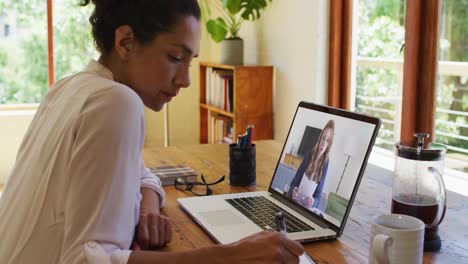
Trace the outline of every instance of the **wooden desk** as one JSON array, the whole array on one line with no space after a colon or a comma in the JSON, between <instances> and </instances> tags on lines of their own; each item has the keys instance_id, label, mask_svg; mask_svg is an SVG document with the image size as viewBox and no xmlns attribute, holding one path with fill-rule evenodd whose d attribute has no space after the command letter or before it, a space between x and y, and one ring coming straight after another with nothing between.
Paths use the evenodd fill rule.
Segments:
<instances>
[{"instance_id":1,"label":"wooden desk","mask_svg":"<svg viewBox=\"0 0 468 264\"><path fill-rule=\"evenodd\" d=\"M306 251L310 254L320 263L367 263L369 240L369 223L371 216L390 212L391 190L392 180L389 175L378 175L366 173L362 181L343 235L339 239L322 242L315 242L304 244ZM189 146L163 148L145 149L143 155L147 166L185 164L204 174L209 182L215 180L222 175L228 176L227 145L195 145ZM424 263L468 263L468 197L448 191L448 204L446 216L439 229L439 233L443 241L442 249L437 253L424 253ZM174 226L174 239L163 251L175 251L184 250L211 245L215 243L179 206L176 200L177 198L191 196L191 192L182 192L169 185L166 189L166 205L163 211L172 219ZM270 140L257 142L257 185L252 187L238 187L230 186L227 180L212 188L215 194L263 190L267 190L282 148L282 143Z\"/></svg>"}]
</instances>

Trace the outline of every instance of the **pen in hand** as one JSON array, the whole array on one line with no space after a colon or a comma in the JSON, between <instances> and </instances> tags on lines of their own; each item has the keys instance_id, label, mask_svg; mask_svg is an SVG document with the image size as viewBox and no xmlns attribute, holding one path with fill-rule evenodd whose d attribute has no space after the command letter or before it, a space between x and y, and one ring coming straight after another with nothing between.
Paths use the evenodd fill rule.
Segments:
<instances>
[{"instance_id":1,"label":"pen in hand","mask_svg":"<svg viewBox=\"0 0 468 264\"><path fill-rule=\"evenodd\" d=\"M285 218L283 212L280 211L276 213L275 220L277 228L279 233L285 237L286 237L287 233L286 229ZM300 257L299 255L300 263L315 264L316 262L312 259L304 252Z\"/></svg>"},{"instance_id":2,"label":"pen in hand","mask_svg":"<svg viewBox=\"0 0 468 264\"><path fill-rule=\"evenodd\" d=\"M275 218L276 224L278 231L279 232L284 236L288 235L287 234L285 220L284 215L280 210L278 213L277 211Z\"/></svg>"}]
</instances>

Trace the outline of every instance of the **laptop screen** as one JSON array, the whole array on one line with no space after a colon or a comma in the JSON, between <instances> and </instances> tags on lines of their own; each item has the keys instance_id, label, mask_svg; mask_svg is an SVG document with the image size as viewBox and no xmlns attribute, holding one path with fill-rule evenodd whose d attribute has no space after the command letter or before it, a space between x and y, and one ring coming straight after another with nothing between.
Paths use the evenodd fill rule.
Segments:
<instances>
[{"instance_id":1,"label":"laptop screen","mask_svg":"<svg viewBox=\"0 0 468 264\"><path fill-rule=\"evenodd\" d=\"M358 183L360 173L373 140L377 124L376 119L356 118L358 115L334 109L326 108L324 112L310 108L301 103L298 108L292 124L270 187L288 198L319 216L324 218L336 226L341 227L344 218L354 190Z\"/></svg>"}]
</instances>

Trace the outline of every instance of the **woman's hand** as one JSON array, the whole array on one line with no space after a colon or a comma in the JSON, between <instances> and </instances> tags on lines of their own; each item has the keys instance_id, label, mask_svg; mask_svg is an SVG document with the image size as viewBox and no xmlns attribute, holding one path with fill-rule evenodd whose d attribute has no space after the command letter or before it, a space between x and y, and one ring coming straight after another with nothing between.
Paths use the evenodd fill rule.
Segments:
<instances>
[{"instance_id":1,"label":"woman's hand","mask_svg":"<svg viewBox=\"0 0 468 264\"><path fill-rule=\"evenodd\" d=\"M310 197L306 198L306 199L304 203L304 206L307 208L313 207L312 206L314 202L314 198L313 197Z\"/></svg>"},{"instance_id":2,"label":"woman's hand","mask_svg":"<svg viewBox=\"0 0 468 264\"><path fill-rule=\"evenodd\" d=\"M298 187L294 187L292 193L292 198L293 200L297 200L298 192Z\"/></svg>"},{"instance_id":3,"label":"woman's hand","mask_svg":"<svg viewBox=\"0 0 468 264\"><path fill-rule=\"evenodd\" d=\"M149 214L140 214L139 222L137 226L135 236L132 245L131 249L136 250L151 250L156 248L161 247L170 242L172 238L172 224L168 218L162 215L158 214L151 213Z\"/></svg>"},{"instance_id":4,"label":"woman's hand","mask_svg":"<svg viewBox=\"0 0 468 264\"><path fill-rule=\"evenodd\" d=\"M252 264L259 263L299 263L299 256L303 254L304 249L300 243L288 239L279 233L270 231L264 231L245 238L237 242L227 245L227 246L231 248L231 253L226 255L224 259L224 263L247 263Z\"/></svg>"},{"instance_id":5,"label":"woman's hand","mask_svg":"<svg viewBox=\"0 0 468 264\"><path fill-rule=\"evenodd\" d=\"M163 246L171 241L172 237L172 223L168 218L160 214L159 207L160 207L158 194L151 189L147 188L141 188L142 199L140 209L140 213L137 227L136 228L135 236L132 243L131 249L136 250L149 250Z\"/></svg>"},{"instance_id":6,"label":"woman's hand","mask_svg":"<svg viewBox=\"0 0 468 264\"><path fill-rule=\"evenodd\" d=\"M233 243L224 245L217 245L207 246L181 252L160 252L132 251L129 258L128 263L206 263L253 264L295 264L299 263L299 256L303 254L304 249L300 243L288 239L278 232L266 231L255 234Z\"/></svg>"}]
</instances>

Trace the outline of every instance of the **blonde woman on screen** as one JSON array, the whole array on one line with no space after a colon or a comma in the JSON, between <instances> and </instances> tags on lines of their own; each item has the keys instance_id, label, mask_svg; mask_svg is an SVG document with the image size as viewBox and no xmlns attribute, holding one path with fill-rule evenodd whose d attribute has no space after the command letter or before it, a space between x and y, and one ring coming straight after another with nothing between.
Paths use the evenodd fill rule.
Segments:
<instances>
[{"instance_id":1,"label":"blonde woman on screen","mask_svg":"<svg viewBox=\"0 0 468 264\"><path fill-rule=\"evenodd\" d=\"M329 162L329 153L333 143L335 124L333 120L329 120L321 132L317 142L309 153L305 156L296 173L290 185L288 196L308 208L317 207L320 202L320 198L327 174Z\"/></svg>"}]
</instances>

